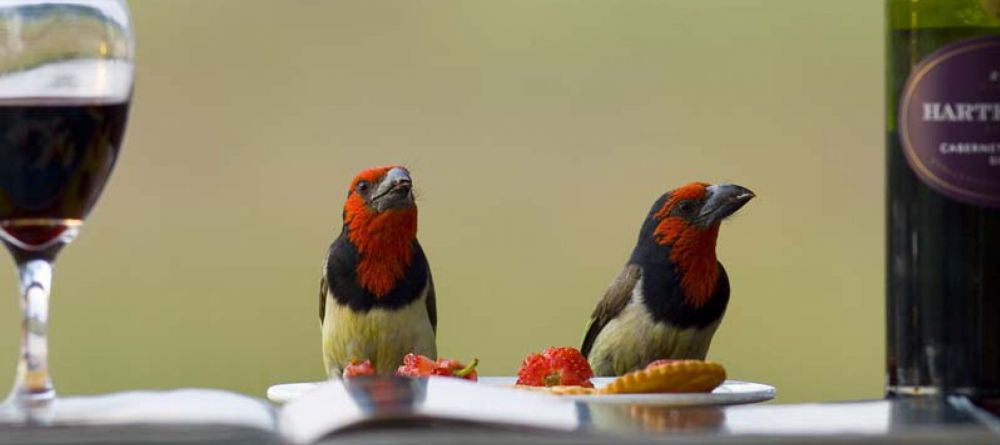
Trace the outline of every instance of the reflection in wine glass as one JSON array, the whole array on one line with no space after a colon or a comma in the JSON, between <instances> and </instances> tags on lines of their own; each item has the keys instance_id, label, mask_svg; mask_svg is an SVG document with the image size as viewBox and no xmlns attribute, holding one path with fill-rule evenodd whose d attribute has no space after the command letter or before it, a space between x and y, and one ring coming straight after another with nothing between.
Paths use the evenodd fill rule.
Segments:
<instances>
[{"instance_id":1,"label":"reflection in wine glass","mask_svg":"<svg viewBox=\"0 0 1000 445\"><path fill-rule=\"evenodd\" d=\"M55 396L47 359L47 327L52 264L61 248L73 239L101 193L117 159L128 114L132 88L134 47L127 7L123 0L9 0L0 2L0 238L19 267L22 316L21 354L15 383L6 406L34 407L47 405Z\"/></svg>"}]
</instances>

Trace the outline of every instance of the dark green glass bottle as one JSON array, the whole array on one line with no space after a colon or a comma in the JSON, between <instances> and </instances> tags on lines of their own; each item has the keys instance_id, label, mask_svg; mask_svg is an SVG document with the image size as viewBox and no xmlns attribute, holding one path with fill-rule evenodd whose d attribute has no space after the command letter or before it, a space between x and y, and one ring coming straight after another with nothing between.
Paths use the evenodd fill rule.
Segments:
<instances>
[{"instance_id":1,"label":"dark green glass bottle","mask_svg":"<svg viewBox=\"0 0 1000 445\"><path fill-rule=\"evenodd\" d=\"M1000 0L887 0L887 387L888 395L963 394L978 397L1000 396Z\"/></svg>"}]
</instances>

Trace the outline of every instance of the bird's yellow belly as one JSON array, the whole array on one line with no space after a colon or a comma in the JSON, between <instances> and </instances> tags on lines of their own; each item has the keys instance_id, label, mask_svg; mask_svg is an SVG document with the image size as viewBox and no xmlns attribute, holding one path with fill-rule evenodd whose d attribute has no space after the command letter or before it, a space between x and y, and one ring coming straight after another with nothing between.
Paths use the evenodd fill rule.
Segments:
<instances>
[{"instance_id":1,"label":"bird's yellow belly","mask_svg":"<svg viewBox=\"0 0 1000 445\"><path fill-rule=\"evenodd\" d=\"M596 376L611 376L620 375L643 367L650 362L659 359L704 359L717 326L717 322L700 329L696 328L681 329L654 321L640 301L632 301L622 312L605 326L595 340L588 360Z\"/></svg>"},{"instance_id":2,"label":"bird's yellow belly","mask_svg":"<svg viewBox=\"0 0 1000 445\"><path fill-rule=\"evenodd\" d=\"M322 330L324 362L330 377L339 376L343 368L352 361L370 360L378 373L393 373L402 363L403 357L410 352L436 358L435 334L428 315L424 299L426 295L403 308L395 310L373 309L365 313L356 312L345 306L340 305L331 297L327 297L326 310Z\"/></svg>"}]
</instances>

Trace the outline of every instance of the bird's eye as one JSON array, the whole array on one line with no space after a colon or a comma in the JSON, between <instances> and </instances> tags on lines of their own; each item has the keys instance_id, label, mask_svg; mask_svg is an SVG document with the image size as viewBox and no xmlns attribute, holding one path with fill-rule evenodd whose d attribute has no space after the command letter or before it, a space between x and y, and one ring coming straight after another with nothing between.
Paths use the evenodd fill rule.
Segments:
<instances>
[{"instance_id":1,"label":"bird's eye","mask_svg":"<svg viewBox=\"0 0 1000 445\"><path fill-rule=\"evenodd\" d=\"M362 180L363 181L359 181L356 187L358 191L358 192L363 193L367 191L368 189L368 184L367 182Z\"/></svg>"},{"instance_id":2,"label":"bird's eye","mask_svg":"<svg viewBox=\"0 0 1000 445\"><path fill-rule=\"evenodd\" d=\"M681 201L681 202L677 204L677 212L681 214L689 214L692 208L692 205L690 201Z\"/></svg>"}]
</instances>

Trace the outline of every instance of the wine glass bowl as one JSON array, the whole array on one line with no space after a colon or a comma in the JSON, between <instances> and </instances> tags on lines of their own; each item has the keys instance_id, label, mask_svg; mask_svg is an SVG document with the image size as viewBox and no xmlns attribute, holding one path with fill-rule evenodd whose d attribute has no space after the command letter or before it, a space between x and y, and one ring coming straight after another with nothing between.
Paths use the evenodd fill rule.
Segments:
<instances>
[{"instance_id":1,"label":"wine glass bowl","mask_svg":"<svg viewBox=\"0 0 1000 445\"><path fill-rule=\"evenodd\" d=\"M43 403L56 397L48 370L46 337L52 264L60 250L74 238L99 197L115 165L127 119L133 82L134 41L125 0L11 0L0 2L0 239L13 257L20 271L22 318L21 354L15 384L8 401L15 403Z\"/></svg>"}]
</instances>

